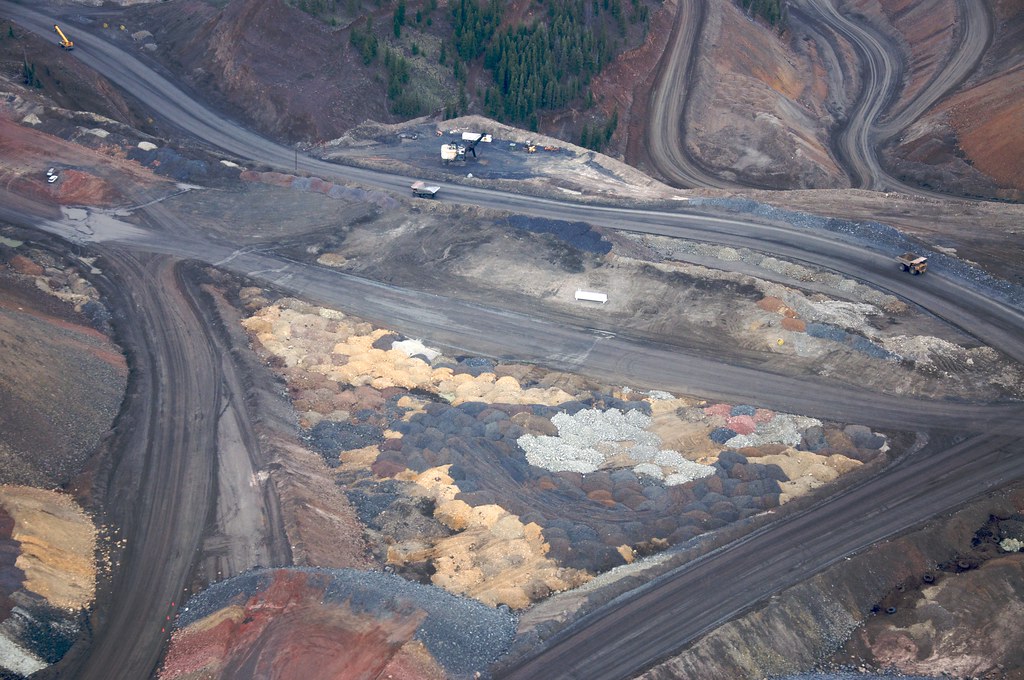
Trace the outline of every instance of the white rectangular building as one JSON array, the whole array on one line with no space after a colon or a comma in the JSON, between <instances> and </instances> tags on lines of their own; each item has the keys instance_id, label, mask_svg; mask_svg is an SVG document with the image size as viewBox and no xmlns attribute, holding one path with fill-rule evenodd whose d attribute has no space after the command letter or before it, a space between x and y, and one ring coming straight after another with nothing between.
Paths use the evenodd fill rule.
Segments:
<instances>
[{"instance_id":1,"label":"white rectangular building","mask_svg":"<svg viewBox=\"0 0 1024 680\"><path fill-rule=\"evenodd\" d=\"M577 289L575 293L575 299L578 301L582 300L598 302L603 304L607 302L608 296L604 293Z\"/></svg>"}]
</instances>

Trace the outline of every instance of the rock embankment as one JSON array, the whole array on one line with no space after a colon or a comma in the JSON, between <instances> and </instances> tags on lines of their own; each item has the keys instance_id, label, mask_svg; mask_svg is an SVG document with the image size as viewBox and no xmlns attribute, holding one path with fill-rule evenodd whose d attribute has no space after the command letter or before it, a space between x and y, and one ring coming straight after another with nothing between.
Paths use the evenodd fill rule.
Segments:
<instances>
[{"instance_id":1,"label":"rock embankment","mask_svg":"<svg viewBox=\"0 0 1024 680\"><path fill-rule=\"evenodd\" d=\"M217 584L190 599L183 607L169 652L159 675L164 680L206 677L233 678L272 677L392 678L396 680L437 680L472 677L504 652L515 633L515 619L509 612L380 573L345 570L277 569L251 572Z\"/></svg>"}]
</instances>

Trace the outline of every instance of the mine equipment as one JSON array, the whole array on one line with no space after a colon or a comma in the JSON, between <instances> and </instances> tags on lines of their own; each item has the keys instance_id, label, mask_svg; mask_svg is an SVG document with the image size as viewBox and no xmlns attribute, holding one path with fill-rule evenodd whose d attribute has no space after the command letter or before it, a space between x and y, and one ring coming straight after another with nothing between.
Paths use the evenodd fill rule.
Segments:
<instances>
[{"instance_id":1,"label":"mine equipment","mask_svg":"<svg viewBox=\"0 0 1024 680\"><path fill-rule=\"evenodd\" d=\"M60 28L59 25L54 25L54 29L60 37L59 45L66 50L70 50L74 48L74 43L69 39L67 37Z\"/></svg>"},{"instance_id":2,"label":"mine equipment","mask_svg":"<svg viewBox=\"0 0 1024 680\"><path fill-rule=\"evenodd\" d=\"M910 272L915 275L924 274L927 270L927 266L928 258L923 256L919 256L912 252L908 252L900 255L896 258L904 272Z\"/></svg>"},{"instance_id":3,"label":"mine equipment","mask_svg":"<svg viewBox=\"0 0 1024 680\"><path fill-rule=\"evenodd\" d=\"M437 186L427 185L421 181L417 181L411 185L412 194L414 197L425 198L434 198L441 187Z\"/></svg>"}]
</instances>

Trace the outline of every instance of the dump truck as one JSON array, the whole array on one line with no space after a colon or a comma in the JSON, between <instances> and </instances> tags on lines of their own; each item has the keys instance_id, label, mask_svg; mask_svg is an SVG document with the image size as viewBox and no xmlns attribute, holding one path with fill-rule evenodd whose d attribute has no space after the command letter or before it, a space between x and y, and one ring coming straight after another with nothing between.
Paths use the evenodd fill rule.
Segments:
<instances>
[{"instance_id":1,"label":"dump truck","mask_svg":"<svg viewBox=\"0 0 1024 680\"><path fill-rule=\"evenodd\" d=\"M421 181L417 181L411 185L412 194L414 197L425 198L434 198L441 187L428 185Z\"/></svg>"},{"instance_id":2,"label":"dump truck","mask_svg":"<svg viewBox=\"0 0 1024 680\"><path fill-rule=\"evenodd\" d=\"M921 256L911 252L907 252L900 255L896 258L901 267L902 271L906 272L910 272L915 275L924 274L927 270L927 257Z\"/></svg>"},{"instance_id":3,"label":"dump truck","mask_svg":"<svg viewBox=\"0 0 1024 680\"><path fill-rule=\"evenodd\" d=\"M60 28L59 25L54 25L54 29L60 37L59 45L66 50L72 50L75 44L70 40L67 37Z\"/></svg>"}]
</instances>

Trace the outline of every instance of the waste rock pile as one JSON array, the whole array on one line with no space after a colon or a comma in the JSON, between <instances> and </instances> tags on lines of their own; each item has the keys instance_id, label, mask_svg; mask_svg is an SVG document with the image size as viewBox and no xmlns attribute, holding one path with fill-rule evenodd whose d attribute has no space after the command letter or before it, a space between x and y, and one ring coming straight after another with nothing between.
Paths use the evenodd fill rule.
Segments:
<instances>
[{"instance_id":1,"label":"waste rock pile","mask_svg":"<svg viewBox=\"0 0 1024 680\"><path fill-rule=\"evenodd\" d=\"M258 309L243 323L284 377L311 448L319 452L362 522L367 545L375 560L397 574L490 604L522 608L559 590L570 589L611 568L767 511L875 457L887 440L866 428L853 429L748 405L710 404L691 398L595 385L578 376L479 357L449 357L427 345L336 312L286 298L272 304L251 293Z\"/></svg>"}]
</instances>

